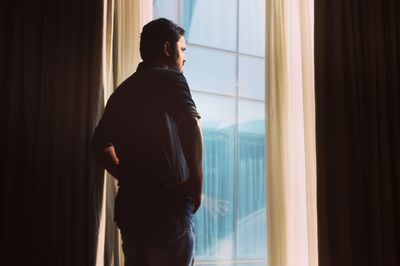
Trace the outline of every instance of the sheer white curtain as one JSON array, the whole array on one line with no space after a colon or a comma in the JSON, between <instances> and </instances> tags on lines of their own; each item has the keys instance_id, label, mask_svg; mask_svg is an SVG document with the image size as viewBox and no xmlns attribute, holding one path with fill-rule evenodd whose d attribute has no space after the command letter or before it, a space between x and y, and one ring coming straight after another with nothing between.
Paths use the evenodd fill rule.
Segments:
<instances>
[{"instance_id":1,"label":"sheer white curtain","mask_svg":"<svg viewBox=\"0 0 400 266\"><path fill-rule=\"evenodd\" d=\"M136 69L137 65L141 60L139 51L140 35L143 26L153 18L153 4L152 0L115 0L116 5L115 20L116 25L114 31L115 34L114 39L114 68L113 66L114 73L115 87L117 86L133 73Z\"/></svg>"},{"instance_id":2,"label":"sheer white curtain","mask_svg":"<svg viewBox=\"0 0 400 266\"><path fill-rule=\"evenodd\" d=\"M135 72L137 65L141 61L139 52L140 34L143 26L152 19L152 0L104 0L103 51L103 62L104 104L118 85ZM117 186L113 177L106 173L104 185L103 200L98 247L96 265L124 265L124 259L121 247L121 238L113 220L114 201L117 190Z\"/></svg>"},{"instance_id":3,"label":"sheer white curtain","mask_svg":"<svg viewBox=\"0 0 400 266\"><path fill-rule=\"evenodd\" d=\"M314 8L314 0L267 0L267 8L266 52L267 108L266 113L268 129L267 146L267 201L269 257L269 265L280 266L318 265L317 240L316 186L315 120L314 109L314 50L313 46Z\"/></svg>"}]
</instances>

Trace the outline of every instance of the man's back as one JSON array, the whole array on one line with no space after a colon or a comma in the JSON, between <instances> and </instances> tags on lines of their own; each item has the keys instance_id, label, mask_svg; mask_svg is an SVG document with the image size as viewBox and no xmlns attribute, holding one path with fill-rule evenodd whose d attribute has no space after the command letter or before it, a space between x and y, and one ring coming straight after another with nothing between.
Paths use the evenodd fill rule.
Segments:
<instances>
[{"instance_id":1,"label":"man's back","mask_svg":"<svg viewBox=\"0 0 400 266\"><path fill-rule=\"evenodd\" d=\"M188 199L178 198L167 189L172 186L189 179L189 172L180 141L177 126L177 121L186 116L192 116L199 117L184 76L176 71L151 66L140 63L137 72L120 85L112 95L107 104L106 109L94 135L94 144L100 146L112 142L119 159L119 180L120 190L116 199L115 218L120 227L129 224L131 228L136 224L138 230L154 225L161 229L156 220L163 219L165 225L172 234L174 230L182 230L182 225L176 225L184 221L176 221L176 217L184 220L191 203Z\"/></svg>"}]
</instances>

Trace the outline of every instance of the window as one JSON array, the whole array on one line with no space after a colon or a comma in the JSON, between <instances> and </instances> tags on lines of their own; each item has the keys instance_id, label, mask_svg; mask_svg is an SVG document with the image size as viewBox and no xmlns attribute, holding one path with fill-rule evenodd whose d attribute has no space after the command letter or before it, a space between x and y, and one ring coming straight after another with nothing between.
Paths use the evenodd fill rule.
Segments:
<instances>
[{"instance_id":1,"label":"window","mask_svg":"<svg viewBox=\"0 0 400 266\"><path fill-rule=\"evenodd\" d=\"M219 265L252 266L265 265L267 260L265 150L265 73L265 0L153 0L155 17L165 17L173 20L185 28L187 45L187 60L184 71L200 114L204 140L204 196L203 204L195 218L196 246L196 265Z\"/></svg>"}]
</instances>

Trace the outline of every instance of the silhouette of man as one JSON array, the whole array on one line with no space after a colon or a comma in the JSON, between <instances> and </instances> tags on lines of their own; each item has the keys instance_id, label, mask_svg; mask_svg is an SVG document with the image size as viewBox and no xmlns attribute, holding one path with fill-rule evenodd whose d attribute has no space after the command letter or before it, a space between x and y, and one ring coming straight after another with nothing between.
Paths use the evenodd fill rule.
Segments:
<instances>
[{"instance_id":1,"label":"silhouette of man","mask_svg":"<svg viewBox=\"0 0 400 266\"><path fill-rule=\"evenodd\" d=\"M193 265L194 257L194 237L192 217L200 206L202 190L202 138L199 123L200 118L185 78L182 73L186 47L184 35L184 29L169 20L161 18L150 22L142 28L140 44L140 51L143 61L138 66L137 71L120 85L109 98L105 110L93 136L93 147L96 155L100 162L118 181L119 188L115 202L114 219L121 231L126 265L135 265L174 266Z\"/></svg>"}]
</instances>

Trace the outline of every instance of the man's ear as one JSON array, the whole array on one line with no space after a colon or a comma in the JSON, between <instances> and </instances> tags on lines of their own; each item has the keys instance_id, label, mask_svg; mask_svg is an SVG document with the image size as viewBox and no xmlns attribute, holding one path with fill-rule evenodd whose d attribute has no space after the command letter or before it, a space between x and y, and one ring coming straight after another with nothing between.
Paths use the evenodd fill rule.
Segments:
<instances>
[{"instance_id":1,"label":"man's ear","mask_svg":"<svg viewBox=\"0 0 400 266\"><path fill-rule=\"evenodd\" d=\"M168 57L172 54L171 51L171 43L168 41L167 40L164 44L164 54Z\"/></svg>"}]
</instances>

